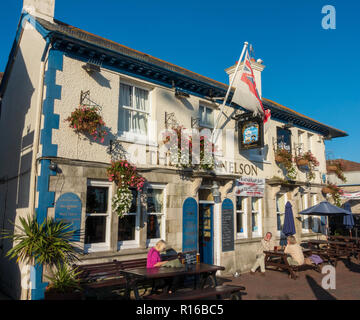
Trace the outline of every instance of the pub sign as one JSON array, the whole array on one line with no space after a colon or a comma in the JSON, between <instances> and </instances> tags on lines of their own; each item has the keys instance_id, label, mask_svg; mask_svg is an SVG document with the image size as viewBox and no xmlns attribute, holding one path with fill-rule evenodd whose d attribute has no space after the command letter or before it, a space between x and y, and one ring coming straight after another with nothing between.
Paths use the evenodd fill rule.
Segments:
<instances>
[{"instance_id":1,"label":"pub sign","mask_svg":"<svg viewBox=\"0 0 360 320\"><path fill-rule=\"evenodd\" d=\"M264 136L263 119L259 116L254 116L250 111L246 113L242 114L237 118L238 122L238 133L239 149L244 150L264 147Z\"/></svg>"}]
</instances>

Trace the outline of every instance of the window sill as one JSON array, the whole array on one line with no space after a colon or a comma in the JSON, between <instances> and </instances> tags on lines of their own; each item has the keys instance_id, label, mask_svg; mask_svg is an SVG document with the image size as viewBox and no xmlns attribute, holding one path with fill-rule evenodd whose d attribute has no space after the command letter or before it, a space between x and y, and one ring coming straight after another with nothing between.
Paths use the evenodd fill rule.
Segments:
<instances>
[{"instance_id":1,"label":"window sill","mask_svg":"<svg viewBox=\"0 0 360 320\"><path fill-rule=\"evenodd\" d=\"M99 244L95 245L85 245L84 248L84 252L85 254L89 254L99 252L106 252L110 251L110 246L106 245L107 244L102 245L98 245Z\"/></svg>"},{"instance_id":2,"label":"window sill","mask_svg":"<svg viewBox=\"0 0 360 320\"><path fill-rule=\"evenodd\" d=\"M138 242L132 241L125 241L123 242L118 242L117 249L119 251L129 249L136 249L140 247Z\"/></svg>"},{"instance_id":3,"label":"window sill","mask_svg":"<svg viewBox=\"0 0 360 320\"><path fill-rule=\"evenodd\" d=\"M150 139L146 136L136 135L137 134L130 135L122 134L118 134L118 141L126 142L136 144L145 145L149 146L158 147L158 143L156 142L152 139Z\"/></svg>"}]
</instances>

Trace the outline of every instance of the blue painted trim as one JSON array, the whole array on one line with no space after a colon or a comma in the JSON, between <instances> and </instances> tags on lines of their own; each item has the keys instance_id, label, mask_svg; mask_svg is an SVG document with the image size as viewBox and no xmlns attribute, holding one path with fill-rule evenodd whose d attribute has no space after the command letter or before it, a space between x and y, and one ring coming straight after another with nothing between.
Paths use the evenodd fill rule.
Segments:
<instances>
[{"instance_id":1,"label":"blue painted trim","mask_svg":"<svg viewBox=\"0 0 360 320\"><path fill-rule=\"evenodd\" d=\"M59 129L59 115L54 114L54 107L55 99L61 99L61 86L56 84L56 71L63 71L63 52L51 49L49 53L48 62L48 68L45 74L44 84L46 87L46 97L43 104L42 115L43 113L44 124L40 134L40 143L42 146L42 156L44 157L57 156L57 145L52 144L52 129ZM38 201L38 208L36 208L37 218L38 223L42 223L47 217L48 208L53 208L55 200L55 192L49 192L49 184L50 176L56 175L56 172L49 169L51 161L46 159L42 159L39 164L41 165L41 171L37 181ZM36 265L32 273L32 283L33 287L31 291L31 300L40 300L44 298L45 289L48 283L42 282L43 274L43 269L41 265Z\"/></svg>"}]
</instances>

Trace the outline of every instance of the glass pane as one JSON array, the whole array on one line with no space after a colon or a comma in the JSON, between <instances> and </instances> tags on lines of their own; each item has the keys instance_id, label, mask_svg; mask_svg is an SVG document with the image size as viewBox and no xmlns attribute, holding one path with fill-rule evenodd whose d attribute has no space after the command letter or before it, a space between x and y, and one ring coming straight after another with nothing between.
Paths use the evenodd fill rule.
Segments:
<instances>
[{"instance_id":1,"label":"glass pane","mask_svg":"<svg viewBox=\"0 0 360 320\"><path fill-rule=\"evenodd\" d=\"M156 239L161 238L161 232L160 234L161 226L161 217L156 215L148 215L147 224L147 238L150 239Z\"/></svg>"},{"instance_id":2,"label":"glass pane","mask_svg":"<svg viewBox=\"0 0 360 320\"><path fill-rule=\"evenodd\" d=\"M135 236L136 216L134 215L126 215L122 218L119 218L118 237L118 241L126 241L135 240Z\"/></svg>"},{"instance_id":3,"label":"glass pane","mask_svg":"<svg viewBox=\"0 0 360 320\"><path fill-rule=\"evenodd\" d=\"M147 212L150 213L162 213L163 211L163 190L161 189L156 189L148 188L147 191Z\"/></svg>"},{"instance_id":4,"label":"glass pane","mask_svg":"<svg viewBox=\"0 0 360 320\"><path fill-rule=\"evenodd\" d=\"M133 196L132 201L132 205L131 205L129 213L137 213L137 193L136 189L130 188L130 192L131 191Z\"/></svg>"},{"instance_id":5,"label":"glass pane","mask_svg":"<svg viewBox=\"0 0 360 320\"><path fill-rule=\"evenodd\" d=\"M255 198L253 198L251 199L252 207L252 211L258 211L259 207L259 199Z\"/></svg>"},{"instance_id":6,"label":"glass pane","mask_svg":"<svg viewBox=\"0 0 360 320\"><path fill-rule=\"evenodd\" d=\"M106 226L106 217L102 216L89 216L86 218L85 235L85 244L96 243L101 243L105 242Z\"/></svg>"},{"instance_id":7,"label":"glass pane","mask_svg":"<svg viewBox=\"0 0 360 320\"><path fill-rule=\"evenodd\" d=\"M146 111L148 111L148 91L143 89L137 88L135 86L135 108L139 110Z\"/></svg>"},{"instance_id":8,"label":"glass pane","mask_svg":"<svg viewBox=\"0 0 360 320\"><path fill-rule=\"evenodd\" d=\"M244 232L243 225L243 220L244 214L241 212L237 212L237 233L242 233Z\"/></svg>"},{"instance_id":9,"label":"glass pane","mask_svg":"<svg viewBox=\"0 0 360 320\"><path fill-rule=\"evenodd\" d=\"M148 126L147 124L148 120L148 115L140 112L133 111L132 113L131 111L132 117L131 123L132 131L138 133L142 135L146 135L147 134Z\"/></svg>"},{"instance_id":10,"label":"glass pane","mask_svg":"<svg viewBox=\"0 0 360 320\"><path fill-rule=\"evenodd\" d=\"M204 111L204 107L202 106L200 106L199 109L199 113L200 123L204 123L205 121Z\"/></svg>"},{"instance_id":11,"label":"glass pane","mask_svg":"<svg viewBox=\"0 0 360 320\"><path fill-rule=\"evenodd\" d=\"M124 84L120 84L120 105L121 107L125 106L128 107L132 107L132 87L128 85Z\"/></svg>"},{"instance_id":12,"label":"glass pane","mask_svg":"<svg viewBox=\"0 0 360 320\"><path fill-rule=\"evenodd\" d=\"M277 217L277 230L280 231L283 229L284 219L284 217L285 215L281 213L280 215L278 212Z\"/></svg>"},{"instance_id":13,"label":"glass pane","mask_svg":"<svg viewBox=\"0 0 360 320\"><path fill-rule=\"evenodd\" d=\"M283 149L290 151L291 151L291 131L287 129L279 128L277 128L277 142L278 148Z\"/></svg>"},{"instance_id":14,"label":"glass pane","mask_svg":"<svg viewBox=\"0 0 360 320\"><path fill-rule=\"evenodd\" d=\"M213 126L213 110L209 108L206 108L206 124L210 125L208 126Z\"/></svg>"},{"instance_id":15,"label":"glass pane","mask_svg":"<svg viewBox=\"0 0 360 320\"><path fill-rule=\"evenodd\" d=\"M285 195L283 194L278 194L276 197L276 209L278 213L284 213L285 211Z\"/></svg>"},{"instance_id":16,"label":"glass pane","mask_svg":"<svg viewBox=\"0 0 360 320\"><path fill-rule=\"evenodd\" d=\"M252 213L252 231L254 231L254 232L258 230L258 213Z\"/></svg>"},{"instance_id":17,"label":"glass pane","mask_svg":"<svg viewBox=\"0 0 360 320\"><path fill-rule=\"evenodd\" d=\"M107 213L108 211L108 187L100 187L88 186L87 189L86 213Z\"/></svg>"},{"instance_id":18,"label":"glass pane","mask_svg":"<svg viewBox=\"0 0 360 320\"><path fill-rule=\"evenodd\" d=\"M243 199L244 201L243 197L236 197L236 210L241 211L243 211Z\"/></svg>"}]
</instances>

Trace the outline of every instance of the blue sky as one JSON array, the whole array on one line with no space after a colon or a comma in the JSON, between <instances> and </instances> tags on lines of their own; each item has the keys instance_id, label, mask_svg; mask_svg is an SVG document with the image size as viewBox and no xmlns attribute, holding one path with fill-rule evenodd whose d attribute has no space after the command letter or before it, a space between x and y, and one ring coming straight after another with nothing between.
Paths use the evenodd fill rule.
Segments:
<instances>
[{"instance_id":1,"label":"blue sky","mask_svg":"<svg viewBox=\"0 0 360 320\"><path fill-rule=\"evenodd\" d=\"M217 1L206 0L179 1L157 0L150 1L86 0L56 0L56 14L57 19L154 56L181 66L227 84L227 76L224 69L235 63L241 51L244 41L251 42L255 50L255 57L263 60L266 67L263 73L263 96L289 107L308 116L349 133L349 137L334 139L327 143L327 150L333 158L342 158L360 162L360 144L357 114L360 110L359 77L360 71L359 54L360 50L359 31L360 2L349 0L300 0L274 0L240 1L227 0ZM22 6L22 0L2 0L0 15L0 28L2 32L0 44L0 71L4 70L14 37ZM325 30L320 26L323 15L320 11L324 5L333 5L336 10L336 30Z\"/></svg>"}]
</instances>

